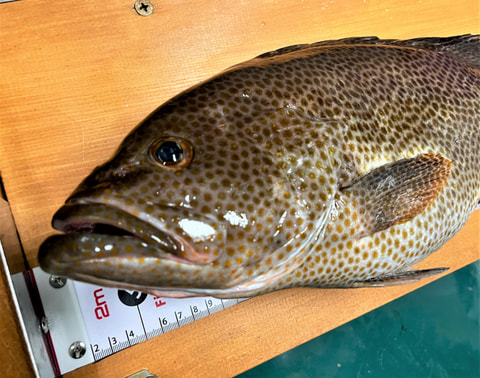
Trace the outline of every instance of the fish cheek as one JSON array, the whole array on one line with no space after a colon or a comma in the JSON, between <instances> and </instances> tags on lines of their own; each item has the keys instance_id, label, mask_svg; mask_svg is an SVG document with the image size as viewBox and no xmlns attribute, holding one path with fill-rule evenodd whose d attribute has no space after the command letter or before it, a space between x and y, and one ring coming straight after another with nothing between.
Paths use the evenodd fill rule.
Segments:
<instances>
[{"instance_id":1,"label":"fish cheek","mask_svg":"<svg viewBox=\"0 0 480 378\"><path fill-rule=\"evenodd\" d=\"M255 208L257 219L249 226L262 229L251 233L251 242L261 247L258 257L252 256L256 275L265 275L255 281L264 280L275 286L274 281L303 262L306 256L312 251L315 244L322 238L332 210L333 198L337 184L334 173L339 165L339 145L343 142L344 124L337 121L306 119L303 115L289 109L281 109L273 112L262 114L259 124L264 125L266 133L255 134L258 143L263 146L263 150L272 152L272 166L264 163L263 182L259 183L256 190L265 193L264 200Z\"/></svg>"}]
</instances>

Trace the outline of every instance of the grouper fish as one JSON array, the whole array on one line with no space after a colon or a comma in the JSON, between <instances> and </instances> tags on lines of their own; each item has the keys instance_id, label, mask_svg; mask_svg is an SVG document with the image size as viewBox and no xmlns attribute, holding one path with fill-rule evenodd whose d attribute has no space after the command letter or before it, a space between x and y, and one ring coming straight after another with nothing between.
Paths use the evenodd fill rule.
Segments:
<instances>
[{"instance_id":1,"label":"grouper fish","mask_svg":"<svg viewBox=\"0 0 480 378\"><path fill-rule=\"evenodd\" d=\"M180 94L159 107L125 138L112 159L97 168L83 181L53 217L53 227L63 232L46 238L39 250L39 264L44 271L82 281L171 297L211 295L220 298L246 297L294 287L366 287L408 283L443 271L442 266L418 272L410 268L440 247L465 224L480 198L480 36L466 35L456 37L403 40L382 40L372 37L347 39L288 47L258 56Z\"/></svg>"}]
</instances>

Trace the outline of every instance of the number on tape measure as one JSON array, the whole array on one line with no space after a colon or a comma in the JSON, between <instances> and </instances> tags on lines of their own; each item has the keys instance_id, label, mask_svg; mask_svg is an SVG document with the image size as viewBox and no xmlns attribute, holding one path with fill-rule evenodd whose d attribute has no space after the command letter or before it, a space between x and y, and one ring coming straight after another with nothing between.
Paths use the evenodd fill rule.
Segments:
<instances>
[{"instance_id":1,"label":"number on tape measure","mask_svg":"<svg viewBox=\"0 0 480 378\"><path fill-rule=\"evenodd\" d=\"M142 341L156 336L187 324L239 302L239 300L222 300L210 297L198 298L176 299L147 296L142 293L101 287L83 283L75 282L75 286L85 324L90 338L91 350L95 360L101 359L111 354Z\"/></svg>"}]
</instances>

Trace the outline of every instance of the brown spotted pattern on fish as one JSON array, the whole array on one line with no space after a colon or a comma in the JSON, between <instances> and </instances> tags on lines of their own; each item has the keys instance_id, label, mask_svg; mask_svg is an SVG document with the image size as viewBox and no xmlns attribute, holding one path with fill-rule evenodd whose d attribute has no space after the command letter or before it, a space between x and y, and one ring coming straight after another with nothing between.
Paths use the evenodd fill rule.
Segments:
<instances>
[{"instance_id":1,"label":"brown spotted pattern on fish","mask_svg":"<svg viewBox=\"0 0 480 378\"><path fill-rule=\"evenodd\" d=\"M103 285L133 288L165 296L212 295L219 297L249 296L290 287L342 287L383 285L407 282L438 272L407 272L411 266L442 246L466 221L480 198L480 41L478 35L404 41L383 41L373 38L340 40L290 47L266 54L237 66L165 103L128 135L112 159L89 175L54 217L53 226L66 234L51 236L41 247L38 260L45 271Z\"/></svg>"}]
</instances>

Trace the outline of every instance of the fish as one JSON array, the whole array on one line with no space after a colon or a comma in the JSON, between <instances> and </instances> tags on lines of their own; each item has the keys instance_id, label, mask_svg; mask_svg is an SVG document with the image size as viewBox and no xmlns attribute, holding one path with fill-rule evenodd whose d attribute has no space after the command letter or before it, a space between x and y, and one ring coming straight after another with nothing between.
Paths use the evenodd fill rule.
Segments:
<instances>
[{"instance_id":1,"label":"fish","mask_svg":"<svg viewBox=\"0 0 480 378\"><path fill-rule=\"evenodd\" d=\"M480 198L480 35L464 35L403 40L383 40L376 37L359 37L292 46L269 52L233 67L165 102L128 134L113 157L86 177L52 218L52 226L61 233L51 235L39 246L38 263L45 272L94 284L140 291L164 297L212 296L219 298L251 297L278 290L299 287L322 288L372 287L405 284L443 272L445 267L412 271L412 266L440 248L465 224Z\"/></svg>"}]
</instances>

